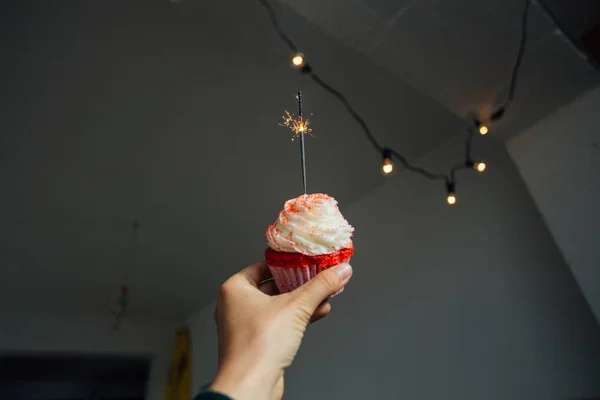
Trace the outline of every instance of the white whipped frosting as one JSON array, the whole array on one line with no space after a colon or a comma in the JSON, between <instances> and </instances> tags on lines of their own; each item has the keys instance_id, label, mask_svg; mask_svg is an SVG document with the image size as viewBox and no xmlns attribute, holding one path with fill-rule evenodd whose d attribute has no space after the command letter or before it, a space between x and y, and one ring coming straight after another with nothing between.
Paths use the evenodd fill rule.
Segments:
<instances>
[{"instance_id":1,"label":"white whipped frosting","mask_svg":"<svg viewBox=\"0 0 600 400\"><path fill-rule=\"evenodd\" d=\"M266 235L268 246L275 251L284 252L294 252L306 255L318 255L329 254L345 248L352 248L353 244L351 239L354 229L344 218L339 210L337 200L325 194L308 194L287 201L277 220L267 228Z\"/></svg>"}]
</instances>

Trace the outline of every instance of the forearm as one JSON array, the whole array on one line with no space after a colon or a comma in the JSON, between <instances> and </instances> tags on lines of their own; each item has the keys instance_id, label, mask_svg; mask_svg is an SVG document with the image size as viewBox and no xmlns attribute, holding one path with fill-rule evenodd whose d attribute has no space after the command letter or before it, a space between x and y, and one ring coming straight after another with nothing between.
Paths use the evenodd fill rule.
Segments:
<instances>
[{"instance_id":1,"label":"forearm","mask_svg":"<svg viewBox=\"0 0 600 400\"><path fill-rule=\"evenodd\" d=\"M273 397L273 390L278 378L270 369L257 367L257 364L245 366L242 362L238 363L222 366L214 381L209 389L215 392L222 393L235 400L271 400Z\"/></svg>"}]
</instances>

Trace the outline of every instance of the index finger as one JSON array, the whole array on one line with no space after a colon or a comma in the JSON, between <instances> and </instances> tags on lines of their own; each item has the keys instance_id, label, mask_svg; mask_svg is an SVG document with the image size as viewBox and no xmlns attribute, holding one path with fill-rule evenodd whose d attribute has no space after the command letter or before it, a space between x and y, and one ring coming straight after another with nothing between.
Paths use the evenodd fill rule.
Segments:
<instances>
[{"instance_id":1,"label":"index finger","mask_svg":"<svg viewBox=\"0 0 600 400\"><path fill-rule=\"evenodd\" d=\"M242 277L253 286L257 287L264 281L271 278L272 276L268 267L265 260L260 262L249 266L240 271L237 275Z\"/></svg>"}]
</instances>

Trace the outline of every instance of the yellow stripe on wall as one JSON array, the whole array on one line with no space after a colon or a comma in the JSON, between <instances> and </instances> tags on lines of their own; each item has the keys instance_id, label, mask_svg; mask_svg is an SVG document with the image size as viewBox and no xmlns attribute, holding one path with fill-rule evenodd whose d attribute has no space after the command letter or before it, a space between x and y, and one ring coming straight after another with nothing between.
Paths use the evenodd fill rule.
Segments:
<instances>
[{"instance_id":1,"label":"yellow stripe on wall","mask_svg":"<svg viewBox=\"0 0 600 400\"><path fill-rule=\"evenodd\" d=\"M176 341L171 362L168 373L165 397L165 400L191 400L191 370L192 352L189 332L187 328L180 328L176 333Z\"/></svg>"}]
</instances>

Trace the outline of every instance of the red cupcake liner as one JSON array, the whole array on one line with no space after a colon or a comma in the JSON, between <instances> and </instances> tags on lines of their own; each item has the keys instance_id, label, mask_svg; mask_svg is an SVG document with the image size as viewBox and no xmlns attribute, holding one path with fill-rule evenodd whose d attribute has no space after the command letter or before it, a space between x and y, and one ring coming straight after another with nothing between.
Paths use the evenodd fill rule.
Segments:
<instances>
[{"instance_id":1,"label":"red cupcake liner","mask_svg":"<svg viewBox=\"0 0 600 400\"><path fill-rule=\"evenodd\" d=\"M315 277L321 272L330 267L325 267L314 265L298 268L290 268L276 267L269 265L269 268L280 293L287 293L299 287L308 282ZM340 290L329 297L332 298L343 292L344 288L343 286ZM340 261L347 263L350 259Z\"/></svg>"},{"instance_id":2,"label":"red cupcake liner","mask_svg":"<svg viewBox=\"0 0 600 400\"><path fill-rule=\"evenodd\" d=\"M268 265L277 287L280 293L287 293L303 285L315 277L321 272L331 267L341 263L348 263L354 252L354 248L343 249L331 254L314 256L308 256L298 253L292 253L278 252L269 248L265 252L265 257ZM329 298L332 298L343 292L344 288L342 288Z\"/></svg>"},{"instance_id":3,"label":"red cupcake liner","mask_svg":"<svg viewBox=\"0 0 600 400\"><path fill-rule=\"evenodd\" d=\"M265 258L268 264L271 266L283 268L297 268L306 267L314 265L320 266L325 268L339 264L351 258L354 254L354 247L345 248L329 254L319 255L305 255L300 253L290 252L279 252L268 248L265 252Z\"/></svg>"}]
</instances>

